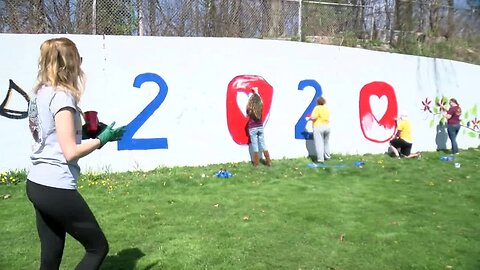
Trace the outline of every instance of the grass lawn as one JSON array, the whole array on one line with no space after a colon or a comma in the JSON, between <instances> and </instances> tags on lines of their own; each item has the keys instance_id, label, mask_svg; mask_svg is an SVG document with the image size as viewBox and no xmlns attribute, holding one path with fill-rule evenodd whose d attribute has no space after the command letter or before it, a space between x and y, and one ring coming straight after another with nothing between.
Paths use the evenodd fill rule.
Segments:
<instances>
[{"instance_id":1,"label":"grass lawn","mask_svg":"<svg viewBox=\"0 0 480 270\"><path fill-rule=\"evenodd\" d=\"M424 153L421 159L393 159L385 155L335 156L326 163L345 167L308 168L308 158L274 160L272 168L261 166L255 169L248 163L233 163L196 167L163 167L147 172L138 171L122 173L84 174L79 182L80 190L98 219L110 243L110 253L101 269L325 269L329 270L388 269L480 269L480 149L463 150L452 162L439 160L445 154L441 152ZM5 172L0 177L0 247L0 269L38 269L40 247L35 225L33 209L25 194L25 174L21 172ZM61 269L73 269L83 255L83 249L76 241L68 237ZM222 168L235 174L230 178L218 178L213 175ZM365 161L364 167L355 167L355 161ZM454 162L461 163L461 168L455 168Z\"/></svg>"}]
</instances>

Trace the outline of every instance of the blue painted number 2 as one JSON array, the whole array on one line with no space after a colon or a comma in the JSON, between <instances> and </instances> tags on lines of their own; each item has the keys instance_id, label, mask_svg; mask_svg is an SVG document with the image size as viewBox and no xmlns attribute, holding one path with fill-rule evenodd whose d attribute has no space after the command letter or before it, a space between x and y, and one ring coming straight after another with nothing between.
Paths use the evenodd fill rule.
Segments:
<instances>
[{"instance_id":1,"label":"blue painted number 2","mask_svg":"<svg viewBox=\"0 0 480 270\"><path fill-rule=\"evenodd\" d=\"M145 73L137 76L134 81L133 86L139 89L144 82L153 82L157 84L159 88L159 92L155 98L146 106L140 114L139 114L128 124L122 140L118 141L118 150L137 150L160 149L168 149L168 142L167 138L148 138L134 139L133 136L148 119L160 106L163 102L168 92L168 87L165 81L159 75L152 73Z\"/></svg>"},{"instance_id":2,"label":"blue painted number 2","mask_svg":"<svg viewBox=\"0 0 480 270\"><path fill-rule=\"evenodd\" d=\"M301 139L306 140L313 139L313 135L311 132L307 132L306 128L307 122L305 118L310 113L311 113L316 105L316 101L318 97L322 96L322 89L319 83L315 80L304 80L300 81L298 86L298 90L302 90L309 86L313 87L315 90L315 94L310 103L302 115L299 119L295 126L295 139Z\"/></svg>"}]
</instances>

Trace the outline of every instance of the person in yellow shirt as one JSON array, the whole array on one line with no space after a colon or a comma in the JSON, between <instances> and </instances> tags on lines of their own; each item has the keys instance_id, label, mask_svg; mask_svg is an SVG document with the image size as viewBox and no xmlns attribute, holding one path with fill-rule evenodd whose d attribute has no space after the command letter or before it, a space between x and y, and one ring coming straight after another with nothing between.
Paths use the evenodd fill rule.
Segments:
<instances>
[{"instance_id":1,"label":"person in yellow shirt","mask_svg":"<svg viewBox=\"0 0 480 270\"><path fill-rule=\"evenodd\" d=\"M412 126L411 122L408 118L408 116L405 112L400 115L400 120L397 125L397 133L395 138L391 140L389 148L390 152L394 154L398 159L401 156L408 158L418 157L421 155L419 152L415 153L411 153L413 143L412 134Z\"/></svg>"},{"instance_id":2,"label":"person in yellow shirt","mask_svg":"<svg viewBox=\"0 0 480 270\"><path fill-rule=\"evenodd\" d=\"M310 116L309 120L313 120L313 133L315 148L317 156L316 163L324 163L324 161L330 159L330 149L329 145L330 127L329 125L330 121L330 111L326 105L326 101L324 97L319 97L317 100L317 105L313 110Z\"/></svg>"}]
</instances>

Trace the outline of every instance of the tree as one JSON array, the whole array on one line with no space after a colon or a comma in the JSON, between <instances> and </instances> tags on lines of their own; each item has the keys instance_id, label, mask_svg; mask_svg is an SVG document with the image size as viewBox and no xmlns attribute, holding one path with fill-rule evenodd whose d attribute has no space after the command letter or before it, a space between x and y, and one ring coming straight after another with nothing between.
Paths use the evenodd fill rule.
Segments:
<instances>
[{"instance_id":1,"label":"tree","mask_svg":"<svg viewBox=\"0 0 480 270\"><path fill-rule=\"evenodd\" d=\"M9 26L5 27L12 33L19 33L21 29L20 27L19 18L21 18L20 13L20 5L17 5L15 0L7 0L5 4L5 14L2 14L2 17L5 18L5 23Z\"/></svg>"},{"instance_id":2,"label":"tree","mask_svg":"<svg viewBox=\"0 0 480 270\"><path fill-rule=\"evenodd\" d=\"M412 1L404 0L395 0L395 29L399 31L405 32L406 31L412 31L413 29L413 16L412 18L413 10L413 5Z\"/></svg>"},{"instance_id":3,"label":"tree","mask_svg":"<svg viewBox=\"0 0 480 270\"><path fill-rule=\"evenodd\" d=\"M157 23L157 1L155 0L148 0L147 5L148 13L147 18L148 16L148 22L149 34L152 35L159 35L159 29Z\"/></svg>"},{"instance_id":4,"label":"tree","mask_svg":"<svg viewBox=\"0 0 480 270\"><path fill-rule=\"evenodd\" d=\"M396 46L405 47L407 43L410 43L411 39L411 34L414 29L413 24L413 3L408 0L395 0L394 13L395 14L394 27L392 30L392 33L390 42L393 46L395 44Z\"/></svg>"},{"instance_id":5,"label":"tree","mask_svg":"<svg viewBox=\"0 0 480 270\"><path fill-rule=\"evenodd\" d=\"M236 37L243 37L244 33L244 22L242 14L242 0L236 0L232 2L231 13L232 20L231 21L232 25L231 28L230 35Z\"/></svg>"},{"instance_id":6,"label":"tree","mask_svg":"<svg viewBox=\"0 0 480 270\"><path fill-rule=\"evenodd\" d=\"M32 33L48 33L47 28L48 27L47 20L47 15L44 6L43 0L30 0L30 12L28 18L28 28L30 29Z\"/></svg>"},{"instance_id":7,"label":"tree","mask_svg":"<svg viewBox=\"0 0 480 270\"><path fill-rule=\"evenodd\" d=\"M97 2L96 11L97 16L96 19L97 34L116 35L131 35L137 27L137 19L135 15L135 9L136 3L131 0L104 0Z\"/></svg>"},{"instance_id":8,"label":"tree","mask_svg":"<svg viewBox=\"0 0 480 270\"><path fill-rule=\"evenodd\" d=\"M202 2L204 2L205 10L206 10L205 14L204 35L207 37L215 37L216 35L217 26L216 24L217 10L216 5L214 0L206 0Z\"/></svg>"},{"instance_id":9,"label":"tree","mask_svg":"<svg viewBox=\"0 0 480 270\"><path fill-rule=\"evenodd\" d=\"M280 0L270 0L269 19L269 31L268 36L273 37L278 37L282 35L284 30L283 23L282 1Z\"/></svg>"},{"instance_id":10,"label":"tree","mask_svg":"<svg viewBox=\"0 0 480 270\"><path fill-rule=\"evenodd\" d=\"M455 24L454 19L455 11L453 7L454 5L454 0L448 0L447 3L448 3L447 18L447 27L445 35L446 37L450 37L454 33L455 29Z\"/></svg>"}]
</instances>

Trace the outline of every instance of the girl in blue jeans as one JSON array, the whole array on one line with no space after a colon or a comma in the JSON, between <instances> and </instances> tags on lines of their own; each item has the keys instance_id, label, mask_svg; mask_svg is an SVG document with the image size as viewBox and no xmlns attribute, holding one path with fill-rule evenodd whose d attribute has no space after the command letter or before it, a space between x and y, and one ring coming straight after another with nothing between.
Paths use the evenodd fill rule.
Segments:
<instances>
[{"instance_id":1,"label":"girl in blue jeans","mask_svg":"<svg viewBox=\"0 0 480 270\"><path fill-rule=\"evenodd\" d=\"M261 148L265 157L265 162L267 166L271 166L271 161L269 153L266 147L264 136L264 130L262 117L263 107L263 103L258 91L258 87L252 87L252 94L248 101L246 111L248 117L247 128L253 154L253 158L252 162L255 167L259 165L260 156L259 151Z\"/></svg>"},{"instance_id":2,"label":"girl in blue jeans","mask_svg":"<svg viewBox=\"0 0 480 270\"><path fill-rule=\"evenodd\" d=\"M462 111L459 105L457 100L454 98L450 98L449 103L450 107L448 111L444 112L444 115L447 120L447 131L449 138L451 142L452 152L452 154L458 154L458 145L456 139L457 136L460 129L460 118Z\"/></svg>"}]
</instances>

